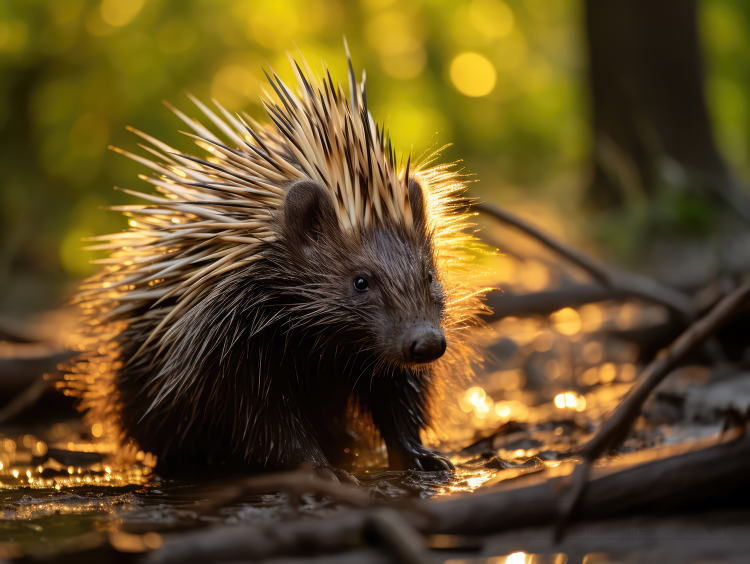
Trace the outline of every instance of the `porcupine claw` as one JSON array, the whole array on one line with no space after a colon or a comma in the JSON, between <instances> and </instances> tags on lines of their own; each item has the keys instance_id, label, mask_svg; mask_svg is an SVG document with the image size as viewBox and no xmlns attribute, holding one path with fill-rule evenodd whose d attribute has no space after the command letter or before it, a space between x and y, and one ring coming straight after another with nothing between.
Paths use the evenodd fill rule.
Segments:
<instances>
[{"instance_id":1,"label":"porcupine claw","mask_svg":"<svg viewBox=\"0 0 750 564\"><path fill-rule=\"evenodd\" d=\"M445 471L454 472L455 468L448 458L437 453L431 452L428 454L420 455L415 457L416 464L420 466L422 470L430 472L436 472Z\"/></svg>"},{"instance_id":2,"label":"porcupine claw","mask_svg":"<svg viewBox=\"0 0 750 564\"><path fill-rule=\"evenodd\" d=\"M423 455L418 458L417 461L425 472L455 472L456 468L450 460L445 456L432 452L432 453Z\"/></svg>"},{"instance_id":3,"label":"porcupine claw","mask_svg":"<svg viewBox=\"0 0 750 564\"><path fill-rule=\"evenodd\" d=\"M410 470L414 470L432 472L455 472L455 467L446 456L420 446L416 448L403 447L396 449L389 449L389 455L391 469Z\"/></svg>"}]
</instances>

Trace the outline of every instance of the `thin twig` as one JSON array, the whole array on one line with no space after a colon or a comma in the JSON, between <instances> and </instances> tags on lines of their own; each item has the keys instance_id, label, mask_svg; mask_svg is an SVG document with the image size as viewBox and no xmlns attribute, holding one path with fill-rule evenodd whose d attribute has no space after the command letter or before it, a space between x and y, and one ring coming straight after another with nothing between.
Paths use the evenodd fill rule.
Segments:
<instances>
[{"instance_id":1,"label":"thin twig","mask_svg":"<svg viewBox=\"0 0 750 564\"><path fill-rule=\"evenodd\" d=\"M204 514L211 513L221 508L234 504L246 496L255 493L282 492L290 495L290 503L296 503L302 494L309 493L314 493L326 496L338 501L358 507L367 507L379 504L379 500L372 497L366 489L354 485L321 478L310 464L305 464L297 470L286 472L280 472L251 476L238 480L215 496L211 502L200 507L197 513Z\"/></svg>"},{"instance_id":2,"label":"thin twig","mask_svg":"<svg viewBox=\"0 0 750 564\"><path fill-rule=\"evenodd\" d=\"M424 538L403 515L393 509L380 508L370 511L365 526L389 547L403 564L426 564L431 562L427 545Z\"/></svg>"},{"instance_id":3,"label":"thin twig","mask_svg":"<svg viewBox=\"0 0 750 564\"><path fill-rule=\"evenodd\" d=\"M725 297L702 318L695 322L670 345L664 354L647 365L626 397L610 418L605 421L595 436L581 448L581 452L590 458L596 458L610 448L628 432L632 423L640 412L640 408L650 393L676 365L680 361L691 351L722 326L750 296L750 280Z\"/></svg>"},{"instance_id":4,"label":"thin twig","mask_svg":"<svg viewBox=\"0 0 750 564\"><path fill-rule=\"evenodd\" d=\"M57 372L57 365L70 359L80 353L39 343L25 344L6 344L0 350L0 390L18 389L45 373Z\"/></svg>"},{"instance_id":5,"label":"thin twig","mask_svg":"<svg viewBox=\"0 0 750 564\"><path fill-rule=\"evenodd\" d=\"M607 288L624 291L631 295L664 305L679 313L687 319L695 317L695 308L690 298L682 292L660 284L652 279L632 273L614 270L579 250L561 242L548 233L536 227L516 216L489 203L474 204L474 208L502 222L517 228L587 272L598 282Z\"/></svg>"},{"instance_id":6,"label":"thin twig","mask_svg":"<svg viewBox=\"0 0 750 564\"><path fill-rule=\"evenodd\" d=\"M37 401L41 396L50 386L50 382L42 377L39 378L7 404L0 409L0 423L4 423Z\"/></svg>"},{"instance_id":7,"label":"thin twig","mask_svg":"<svg viewBox=\"0 0 750 564\"><path fill-rule=\"evenodd\" d=\"M18 326L23 324L15 320L5 316L0 316L0 341L5 341L15 343L34 343L39 342L39 339L29 330L27 326Z\"/></svg>"},{"instance_id":8,"label":"thin twig","mask_svg":"<svg viewBox=\"0 0 750 564\"><path fill-rule=\"evenodd\" d=\"M483 317L487 322L493 322L508 316L537 315L548 315L565 307L575 307L590 303L612 300L624 300L633 296L627 291L602 287L598 284L577 284L553 290L524 294L517 294L507 290L502 293L498 292L492 292L487 296L486 305L493 312Z\"/></svg>"},{"instance_id":9,"label":"thin twig","mask_svg":"<svg viewBox=\"0 0 750 564\"><path fill-rule=\"evenodd\" d=\"M574 472L572 486L562 499L560 506L560 527L564 526L585 492L586 485L592 462L615 446L625 437L641 410L643 404L651 392L673 369L684 357L721 327L743 304L750 295L750 281L745 283L724 298L702 318L695 322L670 345L665 353L647 365L624 400L615 411L602 425L594 437L580 448L580 452L586 462L578 466Z\"/></svg>"}]
</instances>

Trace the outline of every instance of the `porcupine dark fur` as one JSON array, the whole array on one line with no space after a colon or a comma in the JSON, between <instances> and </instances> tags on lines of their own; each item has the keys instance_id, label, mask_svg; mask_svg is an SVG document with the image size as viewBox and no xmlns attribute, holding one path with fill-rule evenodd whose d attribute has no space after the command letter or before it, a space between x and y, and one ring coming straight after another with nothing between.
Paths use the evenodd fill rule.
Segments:
<instances>
[{"instance_id":1,"label":"porcupine dark fur","mask_svg":"<svg viewBox=\"0 0 750 564\"><path fill-rule=\"evenodd\" d=\"M98 247L115 250L102 273L83 284L80 294L89 349L67 381L93 419L106 422L121 439L157 456L161 474L180 474L218 470L251 471L293 468L307 460L322 468L340 464L351 437L346 431L347 406L354 400L370 417L385 443L392 468L451 469L448 459L423 447L419 434L429 425L433 396L453 370L467 370L472 341L467 334L481 309L481 292L467 283L468 247L475 241L466 231L462 185L448 167L404 166L398 174L394 151L367 111L364 84L357 86L350 63L350 104L325 70L325 82L315 81L303 58L307 75L295 64L302 92L297 97L277 78L272 84L283 104L265 103L275 127L250 126L219 107L229 125L197 101L200 108L237 147L231 148L198 123L176 113L197 132L197 143L213 155L203 160L175 151L144 134L136 132L161 150L162 164L140 159L158 174L148 179L163 195L149 198L154 206L124 206L119 209L132 216L130 234Z\"/></svg>"}]
</instances>

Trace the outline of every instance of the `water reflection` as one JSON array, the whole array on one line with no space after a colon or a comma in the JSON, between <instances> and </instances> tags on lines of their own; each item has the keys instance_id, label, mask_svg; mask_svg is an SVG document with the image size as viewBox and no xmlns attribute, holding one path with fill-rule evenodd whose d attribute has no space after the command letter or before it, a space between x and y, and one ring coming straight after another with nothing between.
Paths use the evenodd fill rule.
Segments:
<instances>
[{"instance_id":1,"label":"water reflection","mask_svg":"<svg viewBox=\"0 0 750 564\"><path fill-rule=\"evenodd\" d=\"M533 424L581 415L581 421L596 425L603 416L615 406L633 383L640 368L640 350L636 344L620 337L620 332L664 322L666 313L662 307L629 300L625 304L613 302L590 303L577 308L565 307L548 315L508 316L494 323L484 338L484 343L491 353L489 362L479 370L475 382L456 394L457 410L442 438L434 441L434 445L445 450L459 448L462 444L490 433L499 426L511 421Z\"/></svg>"},{"instance_id":2,"label":"water reflection","mask_svg":"<svg viewBox=\"0 0 750 564\"><path fill-rule=\"evenodd\" d=\"M444 564L567 564L568 560L567 555L563 553L545 554L529 554L522 552L515 552L508 555L477 559L447 559Z\"/></svg>"}]
</instances>

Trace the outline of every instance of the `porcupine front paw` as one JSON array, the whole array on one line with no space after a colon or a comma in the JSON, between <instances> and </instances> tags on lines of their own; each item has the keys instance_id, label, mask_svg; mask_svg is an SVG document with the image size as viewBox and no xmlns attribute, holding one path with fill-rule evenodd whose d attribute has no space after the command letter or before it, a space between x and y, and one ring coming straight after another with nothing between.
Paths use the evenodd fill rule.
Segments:
<instances>
[{"instance_id":1,"label":"porcupine front paw","mask_svg":"<svg viewBox=\"0 0 750 564\"><path fill-rule=\"evenodd\" d=\"M440 454L423 448L401 448L399 449L392 449L394 452L389 449L389 465L391 469L406 470L416 470L433 472L444 471L455 472L455 467L446 456Z\"/></svg>"},{"instance_id":2,"label":"porcupine front paw","mask_svg":"<svg viewBox=\"0 0 750 564\"><path fill-rule=\"evenodd\" d=\"M415 466L413 469L433 472L444 471L455 472L455 467L446 456L433 452L429 452L425 454L414 456Z\"/></svg>"}]
</instances>

